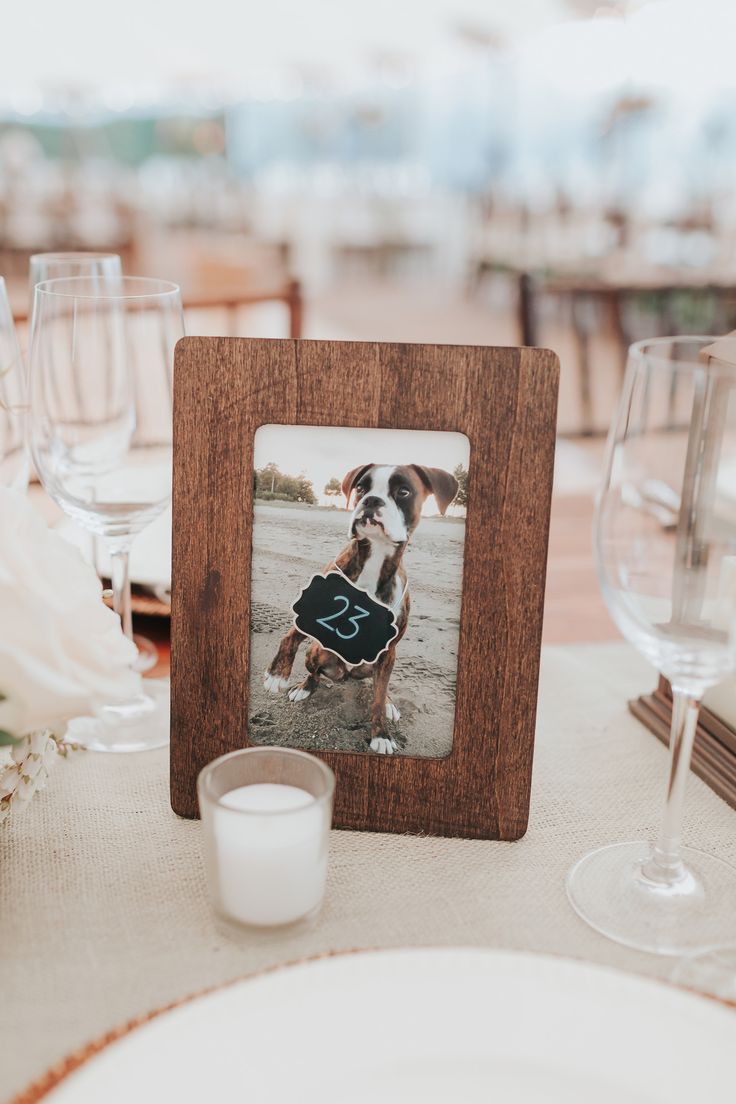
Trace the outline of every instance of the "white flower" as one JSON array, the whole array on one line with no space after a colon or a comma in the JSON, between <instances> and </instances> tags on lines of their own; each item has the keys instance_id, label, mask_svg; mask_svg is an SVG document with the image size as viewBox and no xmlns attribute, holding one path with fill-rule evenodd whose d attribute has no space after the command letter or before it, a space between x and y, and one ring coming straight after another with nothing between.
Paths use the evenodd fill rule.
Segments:
<instances>
[{"instance_id":1,"label":"white flower","mask_svg":"<svg viewBox=\"0 0 736 1104\"><path fill-rule=\"evenodd\" d=\"M18 767L11 754L10 749L6 748L0 748L0 802L5 798L12 794L16 787L19 774Z\"/></svg>"},{"instance_id":2,"label":"white flower","mask_svg":"<svg viewBox=\"0 0 736 1104\"><path fill-rule=\"evenodd\" d=\"M140 691L140 677L130 669L136 654L134 645L123 635L119 619L101 600L101 584L93 570L76 549L48 527L24 495L0 487L0 696L0 728L17 736L34 734L24 753L24 776L33 780L42 772L34 764L43 763L48 743L47 729L59 734L73 717L94 713L101 705L128 700Z\"/></svg>"},{"instance_id":3,"label":"white flower","mask_svg":"<svg viewBox=\"0 0 736 1104\"><path fill-rule=\"evenodd\" d=\"M0 749L7 754L0 755L0 823L10 814L11 808L20 811L36 791L44 788L50 771L58 755L57 737L47 730L24 738L20 743L13 746L11 754L6 748Z\"/></svg>"}]
</instances>

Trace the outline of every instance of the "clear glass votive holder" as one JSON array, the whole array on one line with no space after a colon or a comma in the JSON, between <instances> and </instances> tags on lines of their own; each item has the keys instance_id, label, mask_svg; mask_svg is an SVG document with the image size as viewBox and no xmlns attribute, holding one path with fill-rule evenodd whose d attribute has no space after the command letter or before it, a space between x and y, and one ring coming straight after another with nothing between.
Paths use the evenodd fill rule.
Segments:
<instances>
[{"instance_id":1,"label":"clear glass votive holder","mask_svg":"<svg viewBox=\"0 0 736 1104\"><path fill-rule=\"evenodd\" d=\"M202 770L198 778L198 798L203 831L205 865L209 894L217 918L230 930L270 929L314 920L324 899L335 780L333 772L319 759L302 751L273 747L250 747L221 756Z\"/></svg>"}]
</instances>

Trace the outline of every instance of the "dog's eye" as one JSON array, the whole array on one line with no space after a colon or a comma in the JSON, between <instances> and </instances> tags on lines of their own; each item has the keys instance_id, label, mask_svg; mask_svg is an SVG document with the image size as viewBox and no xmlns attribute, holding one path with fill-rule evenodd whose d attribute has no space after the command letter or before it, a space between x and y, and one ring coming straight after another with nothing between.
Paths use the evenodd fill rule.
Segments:
<instances>
[{"instance_id":1,"label":"dog's eye","mask_svg":"<svg viewBox=\"0 0 736 1104\"><path fill-rule=\"evenodd\" d=\"M397 490L397 498L406 498L410 496L411 492L407 487L402 487Z\"/></svg>"},{"instance_id":2,"label":"dog's eye","mask_svg":"<svg viewBox=\"0 0 736 1104\"><path fill-rule=\"evenodd\" d=\"M365 493L367 489L364 484L358 483L355 488L358 495L361 496Z\"/></svg>"}]
</instances>

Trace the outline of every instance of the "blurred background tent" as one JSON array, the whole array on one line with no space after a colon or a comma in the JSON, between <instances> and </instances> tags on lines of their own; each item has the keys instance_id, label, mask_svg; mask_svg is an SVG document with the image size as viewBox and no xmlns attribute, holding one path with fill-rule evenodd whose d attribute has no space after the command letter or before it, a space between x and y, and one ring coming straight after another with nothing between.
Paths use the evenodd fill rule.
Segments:
<instances>
[{"instance_id":1,"label":"blurred background tent","mask_svg":"<svg viewBox=\"0 0 736 1104\"><path fill-rule=\"evenodd\" d=\"M370 6L351 0L270 0L269 4L132 0L114 10L89 0L68 0L64 5L15 6L0 46L0 272L8 278L17 316L26 311L28 255L40 250L91 249L121 252L126 270L176 279L184 286L190 332L553 345L563 360L560 432L574 437L599 434L608 424L628 341L660 332L721 332L736 324L736 66L736 7L731 0L630 0L601 5L585 0L375 0Z\"/></svg>"}]
</instances>

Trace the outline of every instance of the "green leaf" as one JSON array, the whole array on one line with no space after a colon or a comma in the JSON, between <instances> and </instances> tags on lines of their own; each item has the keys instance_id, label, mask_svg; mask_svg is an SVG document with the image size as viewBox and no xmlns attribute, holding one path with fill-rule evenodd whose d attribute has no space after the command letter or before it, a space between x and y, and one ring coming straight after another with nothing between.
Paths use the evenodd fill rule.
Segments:
<instances>
[{"instance_id":1,"label":"green leaf","mask_svg":"<svg viewBox=\"0 0 736 1104\"><path fill-rule=\"evenodd\" d=\"M11 745L15 745L21 742L21 738L15 737L5 730L0 729L0 747ZM5 694L0 690L0 702L7 700Z\"/></svg>"}]
</instances>

